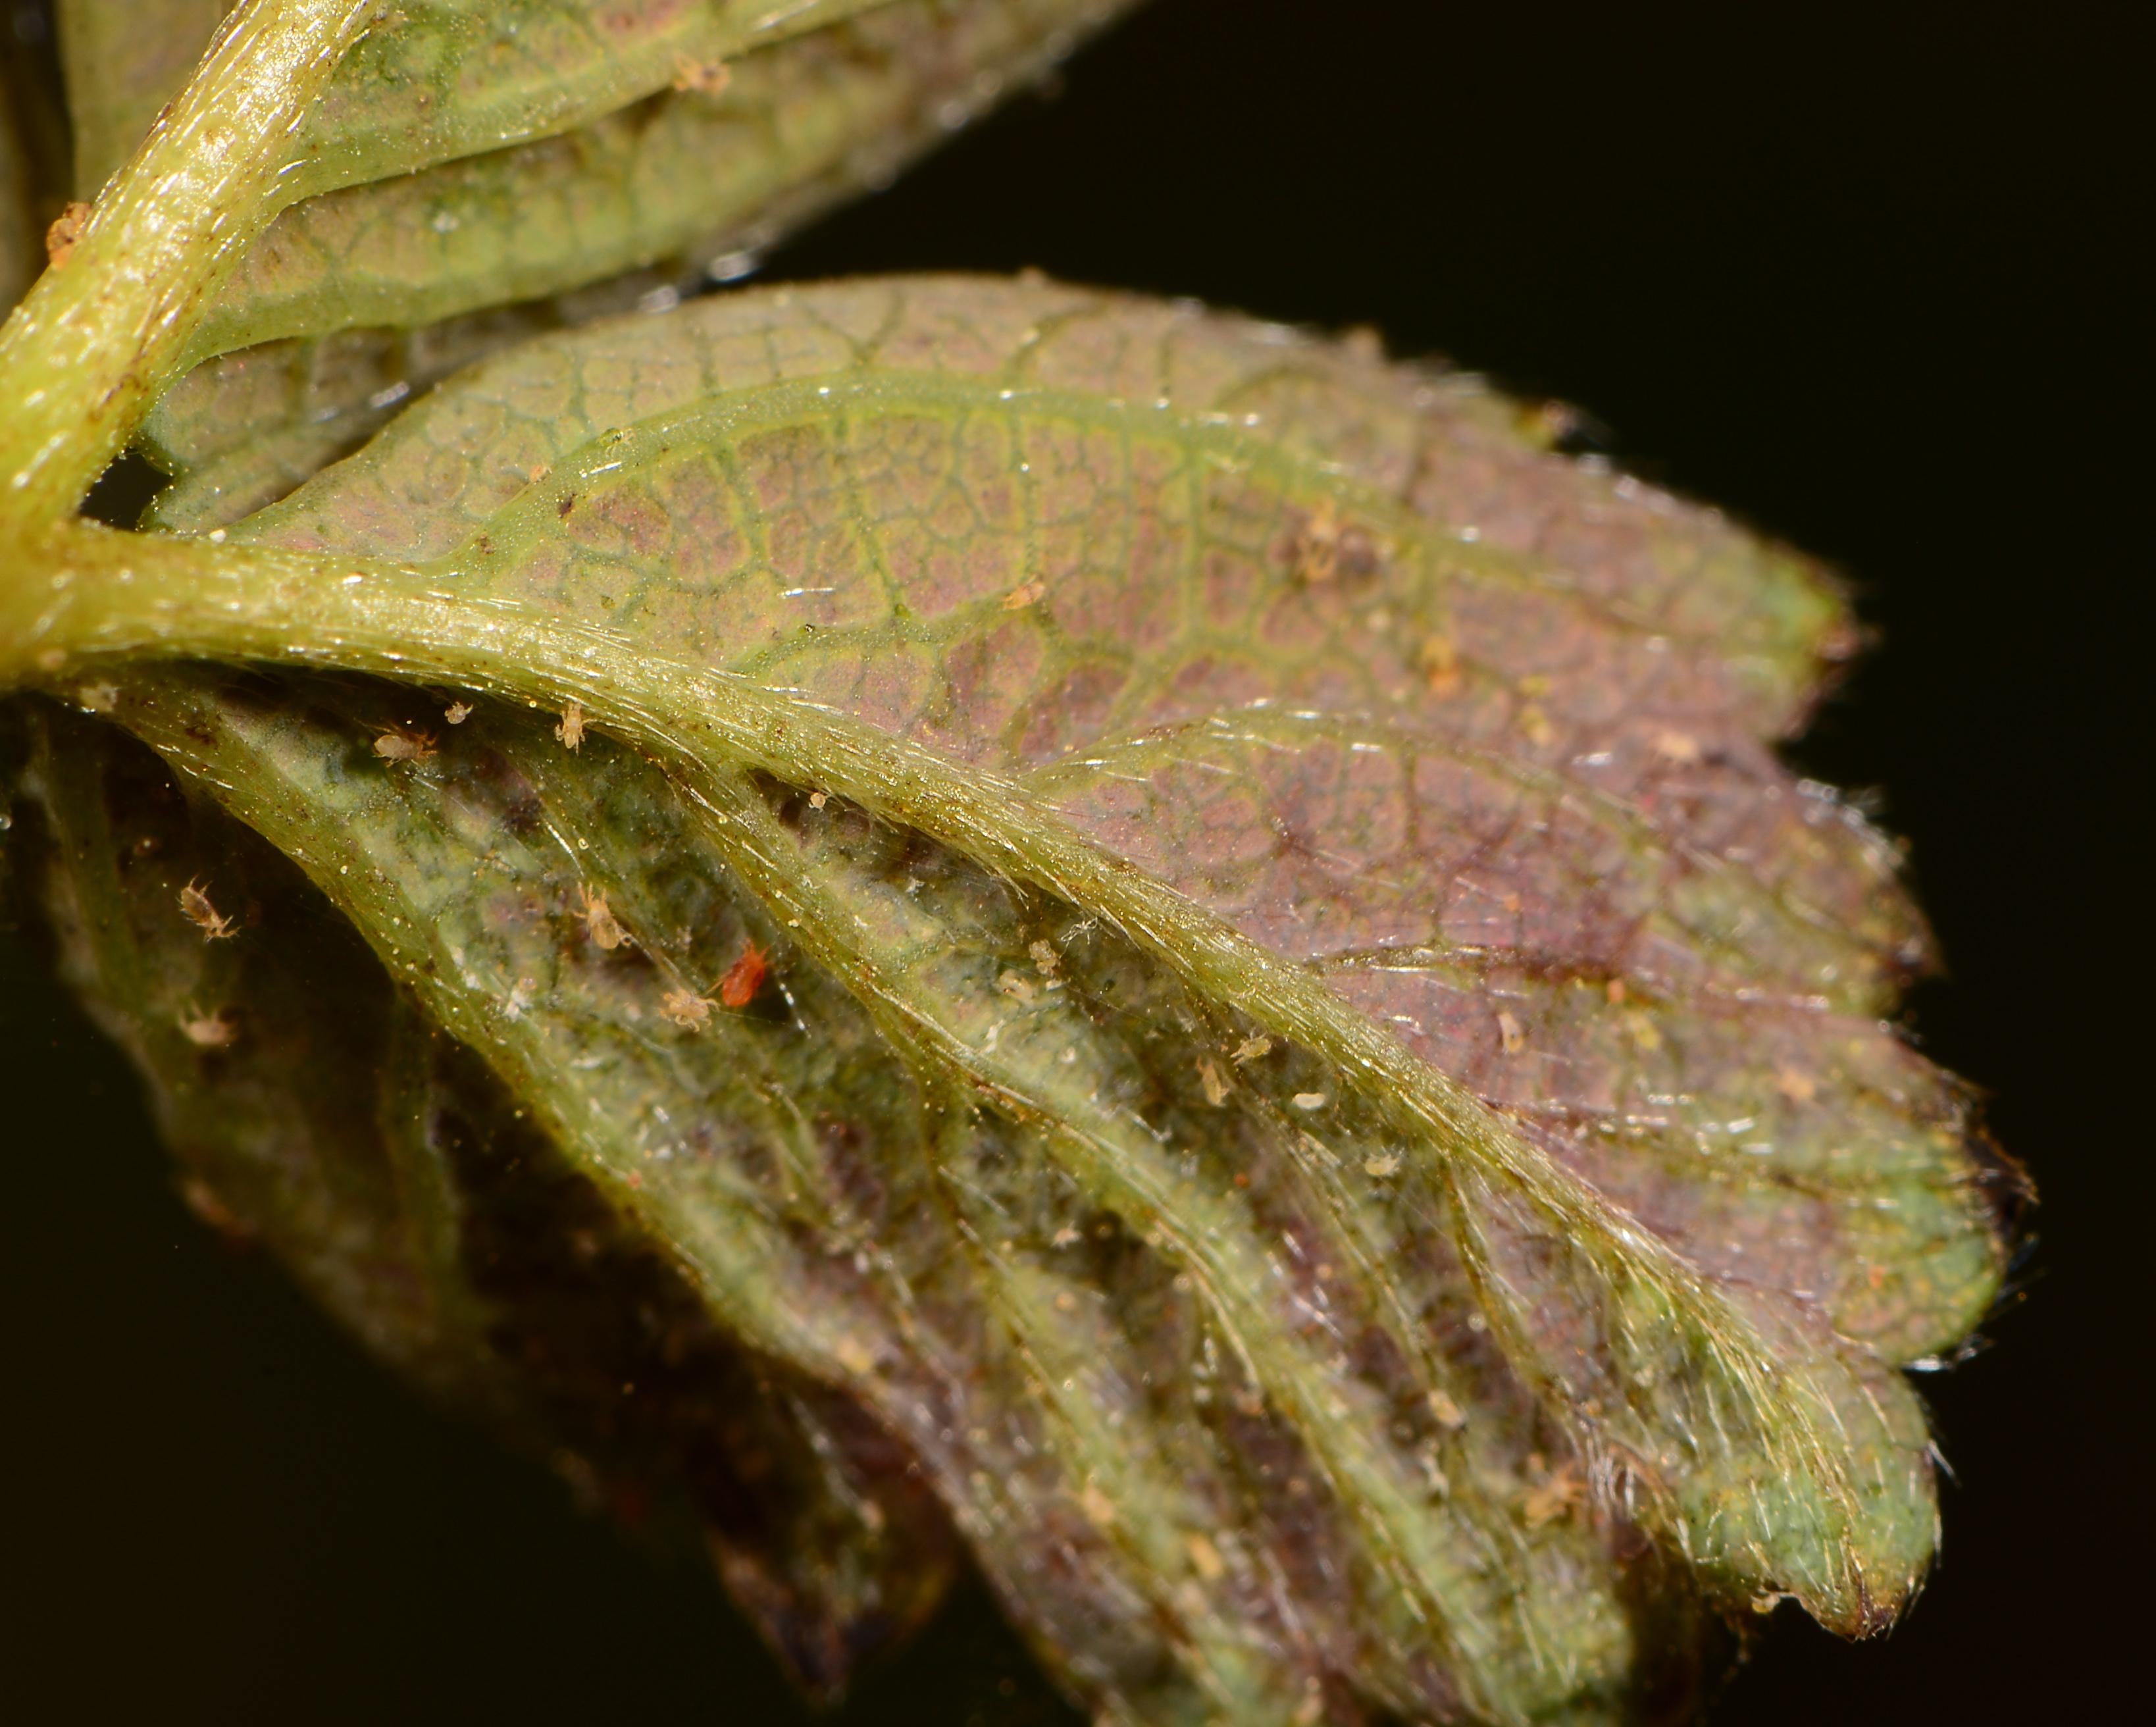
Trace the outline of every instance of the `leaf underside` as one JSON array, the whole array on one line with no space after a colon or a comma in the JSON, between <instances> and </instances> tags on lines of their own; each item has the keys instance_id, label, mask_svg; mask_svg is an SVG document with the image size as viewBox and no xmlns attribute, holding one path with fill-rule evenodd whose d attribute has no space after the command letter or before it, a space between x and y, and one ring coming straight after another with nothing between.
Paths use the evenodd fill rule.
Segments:
<instances>
[{"instance_id":1,"label":"leaf underside","mask_svg":"<svg viewBox=\"0 0 2156 1727\"><path fill-rule=\"evenodd\" d=\"M1787 1594L1846 1635L1891 1623L1937 1539L1928 1432L1900 1369L1953 1348L1997 1292L2008 1188L1962 1088L1906 1047L1887 1020L1929 948L1887 840L1775 756L1856 640L1840 595L1814 565L1701 509L1550 449L1551 424L1466 378L1260 323L1042 282L922 277L681 298L1044 70L1120 5L1079 0L404 0L376 18L292 143L278 218L225 277L140 444L171 479L145 525L215 543L398 561L466 615L549 619L634 654L604 717L539 707L513 666L482 689L196 665L126 670L0 715L18 821L8 860L74 984L143 1069L198 1210L273 1252L374 1350L617 1512L700 1531L731 1591L812 1694L921 1623L968 1557L1073 1694L1111 1723L1640 1720L1688 1714L1745 1611ZM226 0L75 1L59 13L81 193L105 184L200 56ZM693 678L764 696L860 768L720 744L665 703ZM0 296L36 247L29 158L0 108Z\"/></svg>"},{"instance_id":2,"label":"leaf underside","mask_svg":"<svg viewBox=\"0 0 2156 1727\"><path fill-rule=\"evenodd\" d=\"M511 703L368 682L196 671L134 675L85 696L177 768L207 852L173 840L148 881L49 887L129 907L126 969L79 910L78 964L167 1088L218 1123L235 1087L260 1096L259 1139L206 1125L194 1166L221 1210L256 1223L388 1352L612 1468L687 1485L738 1595L813 1683L931 1604L949 1523L1050 1660L1108 1719L1638 1719L1689 1698L1724 1609L1783 1590L1849 1632L1884 1623L1918 1578L1935 1536L1924 1421L1893 1368L1951 1344L1991 1299L2001 1257L1962 1094L1881 1022L1925 945L1884 841L1773 756L1849 636L1837 599L1810 567L1704 512L1540 449L1517 410L1472 383L1234 320L1046 285L927 279L744 293L547 337L456 375L280 504L226 525L206 489L165 519L239 542L416 560L464 599L526 601L667 660L778 685L999 784L1376 1023L1492 1113L1504 1156L1472 1155L1186 958L864 803L722 762L660 763ZM547 1298L488 1275L474 1249L536 1183L576 1189L591 1240L671 1282L685 1327L791 1420L838 1434L783 1493L798 1548L729 1530L690 1464L588 1432L590 1413L503 1347ZM372 1132L337 1167L388 1169L373 1209L249 1197L308 1153L284 1038L352 1039ZM271 842L379 956L315 1033L263 993L338 920L289 881L257 890L209 803ZM205 943L174 897L198 875L240 933ZM58 857L131 856L124 812L106 837ZM769 970L745 1002L726 988L752 947ZM913 1473L942 1508L874 1498ZM223 1008L230 1036L204 1050L185 1027ZM501 1173L520 1130L533 1175Z\"/></svg>"}]
</instances>

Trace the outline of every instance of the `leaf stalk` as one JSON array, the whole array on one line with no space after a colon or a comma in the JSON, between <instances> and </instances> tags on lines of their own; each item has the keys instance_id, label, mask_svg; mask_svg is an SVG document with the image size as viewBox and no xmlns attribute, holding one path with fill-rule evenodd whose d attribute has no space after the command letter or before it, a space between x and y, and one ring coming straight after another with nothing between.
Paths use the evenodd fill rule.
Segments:
<instances>
[{"instance_id":1,"label":"leaf stalk","mask_svg":"<svg viewBox=\"0 0 2156 1727\"><path fill-rule=\"evenodd\" d=\"M171 377L213 292L283 203L282 187L297 165L292 146L310 106L377 10L377 0L248 0L228 19L198 75L99 200L71 253L47 270L0 332L0 398L9 404L0 433L0 534L17 540L73 512L100 472L120 452Z\"/></svg>"}]
</instances>

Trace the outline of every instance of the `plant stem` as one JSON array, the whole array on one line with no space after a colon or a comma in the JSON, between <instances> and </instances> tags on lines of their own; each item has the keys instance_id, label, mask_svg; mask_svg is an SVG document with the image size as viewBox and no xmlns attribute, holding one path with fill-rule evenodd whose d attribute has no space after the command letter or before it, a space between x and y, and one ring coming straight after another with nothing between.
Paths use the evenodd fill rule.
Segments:
<instances>
[{"instance_id":1,"label":"plant stem","mask_svg":"<svg viewBox=\"0 0 2156 1727\"><path fill-rule=\"evenodd\" d=\"M167 383L211 295L280 208L279 188L297 162L293 141L306 111L346 51L366 28L377 0L249 0L230 18L198 75L100 201L69 256L46 272L0 334L0 539L21 539L71 512Z\"/></svg>"}]
</instances>

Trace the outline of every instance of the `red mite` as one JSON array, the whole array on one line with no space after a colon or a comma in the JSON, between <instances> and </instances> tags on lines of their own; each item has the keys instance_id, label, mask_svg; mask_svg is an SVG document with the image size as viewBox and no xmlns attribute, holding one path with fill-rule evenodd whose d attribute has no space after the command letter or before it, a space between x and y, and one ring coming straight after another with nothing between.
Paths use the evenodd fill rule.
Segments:
<instances>
[{"instance_id":1,"label":"red mite","mask_svg":"<svg viewBox=\"0 0 2156 1727\"><path fill-rule=\"evenodd\" d=\"M718 992L721 1004L730 1010L747 1007L756 997L770 970L765 952L752 941L724 974Z\"/></svg>"}]
</instances>

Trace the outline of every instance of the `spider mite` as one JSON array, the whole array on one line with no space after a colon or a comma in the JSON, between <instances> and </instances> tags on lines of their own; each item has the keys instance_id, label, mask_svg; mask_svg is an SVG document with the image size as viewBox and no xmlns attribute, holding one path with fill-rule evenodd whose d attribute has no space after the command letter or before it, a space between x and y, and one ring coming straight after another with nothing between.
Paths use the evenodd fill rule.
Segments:
<instances>
[{"instance_id":1,"label":"spider mite","mask_svg":"<svg viewBox=\"0 0 2156 1727\"><path fill-rule=\"evenodd\" d=\"M701 61L685 59L677 64L672 81L672 89L680 92L692 92L711 96L721 95L731 86L732 69L721 60Z\"/></svg>"},{"instance_id":2,"label":"spider mite","mask_svg":"<svg viewBox=\"0 0 2156 1727\"><path fill-rule=\"evenodd\" d=\"M194 1014L192 1010L180 1020L180 1028L185 1036L197 1046L207 1050L228 1049L237 1038L238 1028L230 1015L222 1009L206 1014Z\"/></svg>"},{"instance_id":3,"label":"spider mite","mask_svg":"<svg viewBox=\"0 0 2156 1727\"><path fill-rule=\"evenodd\" d=\"M724 975L719 988L719 998L723 1006L737 1010L747 1007L754 1000L769 973L768 958L760 946L752 940Z\"/></svg>"},{"instance_id":4,"label":"spider mite","mask_svg":"<svg viewBox=\"0 0 2156 1727\"><path fill-rule=\"evenodd\" d=\"M555 729L555 736L572 753L579 751L585 737L585 716L580 703L571 700L564 708L560 722Z\"/></svg>"},{"instance_id":5,"label":"spider mite","mask_svg":"<svg viewBox=\"0 0 2156 1727\"><path fill-rule=\"evenodd\" d=\"M685 987L667 992L663 1000L661 1009L662 1015L676 1025L691 1031L700 1030L710 1021L711 1008L709 1000Z\"/></svg>"},{"instance_id":6,"label":"spider mite","mask_svg":"<svg viewBox=\"0 0 2156 1727\"><path fill-rule=\"evenodd\" d=\"M582 901L581 913L587 933L592 941L602 949L611 950L622 946L629 938L626 932L612 912L604 892L593 893L588 886L579 885Z\"/></svg>"},{"instance_id":7,"label":"spider mite","mask_svg":"<svg viewBox=\"0 0 2156 1727\"><path fill-rule=\"evenodd\" d=\"M181 908L187 917L203 931L206 940L228 939L237 933L232 920L218 912L206 892L198 881L192 881L181 890L178 898Z\"/></svg>"},{"instance_id":8,"label":"spider mite","mask_svg":"<svg viewBox=\"0 0 2156 1727\"><path fill-rule=\"evenodd\" d=\"M424 761L431 758L436 754L436 741L433 734L418 730L392 730L377 736L372 745L373 753L383 760L396 763Z\"/></svg>"}]
</instances>

